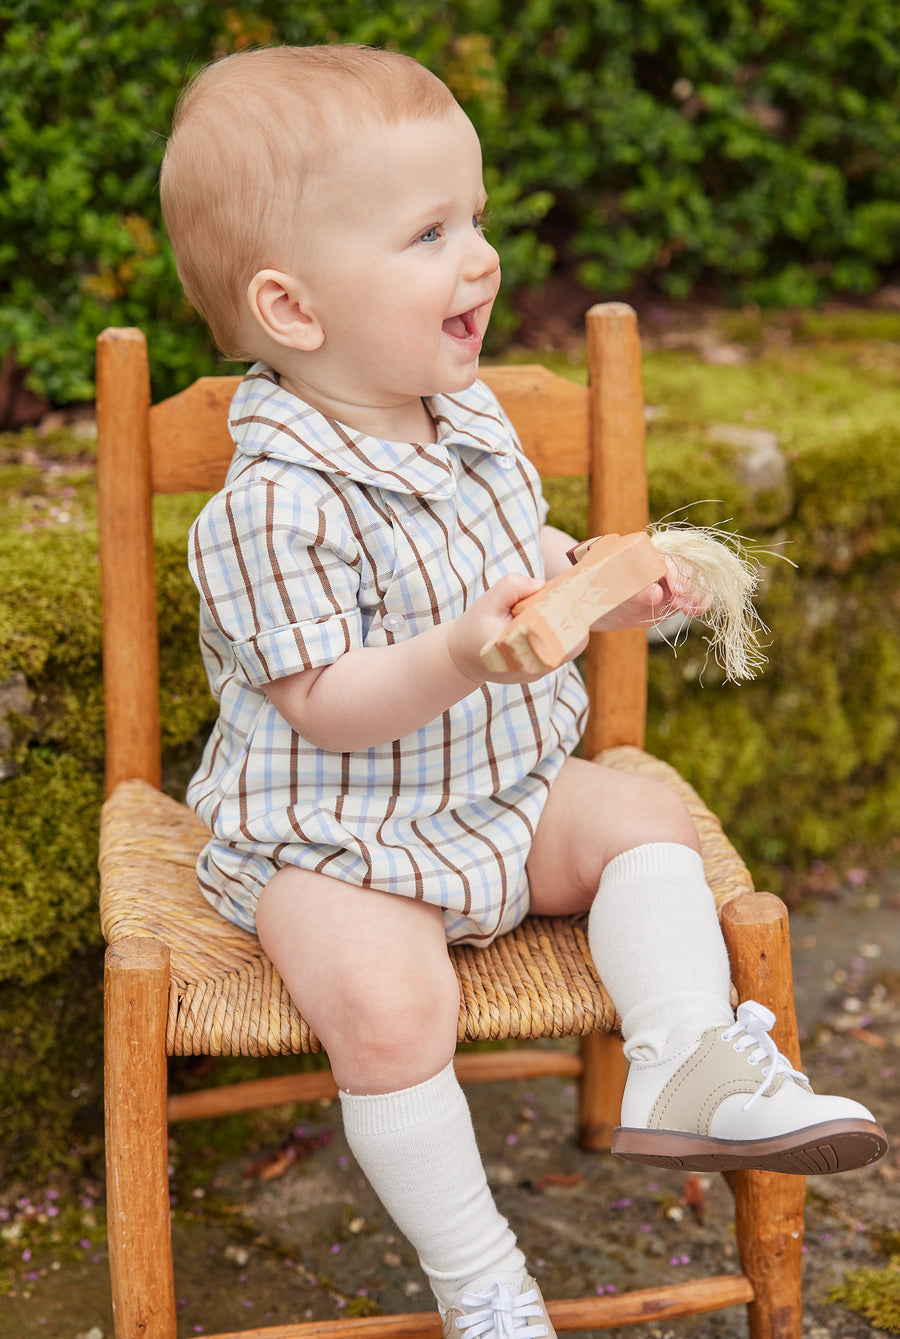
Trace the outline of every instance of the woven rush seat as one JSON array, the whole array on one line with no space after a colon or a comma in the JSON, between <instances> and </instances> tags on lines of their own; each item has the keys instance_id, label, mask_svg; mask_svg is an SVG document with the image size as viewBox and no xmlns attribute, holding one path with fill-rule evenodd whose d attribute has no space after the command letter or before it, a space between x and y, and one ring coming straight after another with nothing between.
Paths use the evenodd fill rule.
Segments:
<instances>
[{"instance_id":1,"label":"woven rush seat","mask_svg":"<svg viewBox=\"0 0 900 1339\"><path fill-rule=\"evenodd\" d=\"M321 1050L320 1043L297 1010L255 936L224 920L201 895L194 866L208 833L191 810L140 780L121 782L105 805L101 838L101 922L106 941L149 935L165 941L171 952L167 1048L169 1055L269 1055ZM451 951L462 995L458 1033L460 1041L553 1038L615 1029L615 1010L591 964L584 927L578 917L528 917L521 925L486 948L462 946ZM605 751L597 760L621 770L655 776L684 797L700 834L706 870L719 909L740 893L753 890L749 875L712 812L671 766L638 749L626 746Z\"/></svg>"}]
</instances>

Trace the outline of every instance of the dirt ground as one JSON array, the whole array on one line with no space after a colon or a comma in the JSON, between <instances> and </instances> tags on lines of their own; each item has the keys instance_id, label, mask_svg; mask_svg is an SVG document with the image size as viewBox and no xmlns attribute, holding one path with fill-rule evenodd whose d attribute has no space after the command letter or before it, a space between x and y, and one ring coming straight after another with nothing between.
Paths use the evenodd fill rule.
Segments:
<instances>
[{"instance_id":1,"label":"dirt ground","mask_svg":"<svg viewBox=\"0 0 900 1339\"><path fill-rule=\"evenodd\" d=\"M286 1111L276 1137L216 1167L209 1191L199 1188L175 1209L175 1258L180 1337L274 1325L283 1321L350 1315L370 1304L383 1311L430 1309L430 1295L411 1251L384 1213L349 1156L335 1104L322 1106L298 1129L295 1114ZM900 870L874 881L861 871L822 899L791 914L796 988L806 1071L819 1090L851 1094L873 1108L893 1140L892 1150L877 1167L835 1177L809 1178L806 1219L804 1332L808 1339L859 1339L883 1333L827 1295L849 1269L883 1267L900 1230ZM621 1164L607 1155L583 1153L573 1142L574 1088L556 1081L473 1086L470 1097L491 1182L549 1299L617 1291L737 1269L730 1193L719 1177L702 1178L703 1208L698 1216L685 1199L685 1175ZM11 1294L0 1300L0 1335L7 1339L112 1339L105 1247L85 1242L77 1260L70 1252L24 1262ZM629 1327L636 1339L743 1339L748 1329L742 1308L681 1321ZM301 1155L268 1181L253 1173L256 1164L286 1139Z\"/></svg>"}]
</instances>

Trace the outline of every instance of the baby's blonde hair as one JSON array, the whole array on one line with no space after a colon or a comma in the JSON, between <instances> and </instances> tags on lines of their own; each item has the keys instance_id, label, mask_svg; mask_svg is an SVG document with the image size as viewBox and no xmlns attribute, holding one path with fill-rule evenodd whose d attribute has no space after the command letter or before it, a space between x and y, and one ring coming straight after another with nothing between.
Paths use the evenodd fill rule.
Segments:
<instances>
[{"instance_id":1,"label":"baby's blonde hair","mask_svg":"<svg viewBox=\"0 0 900 1339\"><path fill-rule=\"evenodd\" d=\"M185 294L207 322L222 352L245 361L254 355L244 347L245 295L249 280L262 268L290 268L302 243L301 203L313 163L317 166L364 124L391 125L412 119L445 118L457 104L446 85L414 59L395 53L350 44L256 49L225 57L202 70L185 89L176 108L162 170L160 187L163 212Z\"/></svg>"}]
</instances>

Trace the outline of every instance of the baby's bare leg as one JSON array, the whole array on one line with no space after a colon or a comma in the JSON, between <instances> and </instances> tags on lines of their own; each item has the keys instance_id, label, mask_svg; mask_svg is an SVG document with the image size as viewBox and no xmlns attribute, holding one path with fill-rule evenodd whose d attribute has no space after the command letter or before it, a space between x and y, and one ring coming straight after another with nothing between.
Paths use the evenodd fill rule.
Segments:
<instances>
[{"instance_id":1,"label":"baby's bare leg","mask_svg":"<svg viewBox=\"0 0 900 1339\"><path fill-rule=\"evenodd\" d=\"M327 1050L337 1084L346 1092L371 1094L393 1092L425 1081L446 1067L455 1053L459 1004L458 984L448 956L441 909L409 898L366 889L287 865L279 870L264 890L257 909L257 928L261 943L283 979L291 997Z\"/></svg>"},{"instance_id":2,"label":"baby's bare leg","mask_svg":"<svg viewBox=\"0 0 900 1339\"><path fill-rule=\"evenodd\" d=\"M412 1243L443 1311L458 1304L467 1287L486 1276L520 1291L526 1277L525 1260L506 1221L497 1211L481 1161L466 1101L451 1064L456 1044L460 992L447 952L441 909L408 898L362 889L292 868L283 868L263 891L256 917L260 938L298 1007L326 1048L339 1089L346 1136L357 1161L391 1216Z\"/></svg>"},{"instance_id":3,"label":"baby's bare leg","mask_svg":"<svg viewBox=\"0 0 900 1339\"><path fill-rule=\"evenodd\" d=\"M576 758L568 759L554 783L540 821L527 865L531 896L531 910L538 914L566 914L588 910L593 903L602 874L610 861L625 852L649 843L677 843L699 853L699 839L686 805L674 791L653 779L626 773Z\"/></svg>"}]
</instances>

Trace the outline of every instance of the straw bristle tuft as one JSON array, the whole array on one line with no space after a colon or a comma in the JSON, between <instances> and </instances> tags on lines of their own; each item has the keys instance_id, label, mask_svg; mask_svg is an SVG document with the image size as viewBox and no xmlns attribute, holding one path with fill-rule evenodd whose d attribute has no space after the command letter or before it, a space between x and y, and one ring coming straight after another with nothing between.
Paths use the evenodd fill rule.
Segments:
<instances>
[{"instance_id":1,"label":"straw bristle tuft","mask_svg":"<svg viewBox=\"0 0 900 1339\"><path fill-rule=\"evenodd\" d=\"M769 632L752 603L759 586L761 567L754 554L746 549L740 537L731 532L711 527L697 527L676 523L670 526L650 526L650 535L655 547L689 575L693 588L708 599L709 607L696 617L712 631L709 640L710 653L725 672L726 681L737 682L753 678L767 661L760 647L760 636Z\"/></svg>"}]
</instances>

